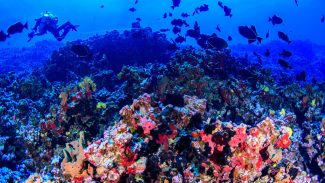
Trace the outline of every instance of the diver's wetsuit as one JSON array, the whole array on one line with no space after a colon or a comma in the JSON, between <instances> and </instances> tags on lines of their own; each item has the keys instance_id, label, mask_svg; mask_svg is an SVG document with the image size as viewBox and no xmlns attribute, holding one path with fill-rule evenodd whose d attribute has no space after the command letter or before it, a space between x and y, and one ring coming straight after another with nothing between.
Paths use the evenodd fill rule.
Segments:
<instances>
[{"instance_id":1,"label":"diver's wetsuit","mask_svg":"<svg viewBox=\"0 0 325 183\"><path fill-rule=\"evenodd\" d=\"M38 19L35 19L36 23L32 30L34 31L28 34L29 38L28 42L29 41L35 36L39 36L43 35L47 33L47 31L53 34L54 37L59 41L60 41L65 38L65 37L69 32L71 30L77 31L76 28L76 26L72 25L69 21L58 27L57 24L58 20L57 17L44 16ZM61 33L62 31L62 34L59 33Z\"/></svg>"}]
</instances>

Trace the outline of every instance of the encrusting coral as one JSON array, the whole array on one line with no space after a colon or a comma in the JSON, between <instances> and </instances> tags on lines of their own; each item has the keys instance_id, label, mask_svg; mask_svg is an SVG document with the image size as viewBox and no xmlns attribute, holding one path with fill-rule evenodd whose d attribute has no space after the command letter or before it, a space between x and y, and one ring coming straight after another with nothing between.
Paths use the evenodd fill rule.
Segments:
<instances>
[{"instance_id":1,"label":"encrusting coral","mask_svg":"<svg viewBox=\"0 0 325 183\"><path fill-rule=\"evenodd\" d=\"M243 124L234 126L231 122L224 123L218 120L214 122L209 118L205 121L194 115L205 116L205 100L196 97L184 96L184 107L151 106L154 104L149 94L144 94L134 101L132 105L123 107L120 111L121 120L108 128L104 133L104 137L95 141L86 148L82 148L82 139L68 144L65 150L65 158L61 165L65 176L76 182L99 180L103 182L122 182L126 180L148 181L156 179L163 181L164 180L191 182L195 181L214 182L226 181L257 182L269 181L280 182L291 182L295 180L308 180L307 174L298 168L294 167L283 155L282 151L290 147L290 138L293 132L286 126L276 129L274 120L267 118L253 127ZM174 126L172 123L166 126L161 116L171 109L170 115L163 115L171 120L177 122ZM202 122L199 126L193 125L193 118ZM157 164L152 168L152 163ZM174 155L169 154L174 151Z\"/></svg>"}]
</instances>

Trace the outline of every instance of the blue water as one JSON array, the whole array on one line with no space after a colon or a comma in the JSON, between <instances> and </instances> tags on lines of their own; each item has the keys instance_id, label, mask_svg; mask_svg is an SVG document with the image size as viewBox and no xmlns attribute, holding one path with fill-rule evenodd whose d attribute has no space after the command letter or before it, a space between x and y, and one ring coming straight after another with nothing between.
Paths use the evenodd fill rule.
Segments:
<instances>
[{"instance_id":1,"label":"blue water","mask_svg":"<svg viewBox=\"0 0 325 183\"><path fill-rule=\"evenodd\" d=\"M173 2L166 0L139 0L139 4L135 5L133 0L97 0L93 1L77 0L71 0L67 1L61 0L54 1L46 0L40 2L35 0L15 0L1 3L0 10L1 14L0 29L5 30L12 24L17 21L28 22L31 27L34 23L34 19L39 17L41 12L48 10L55 14L59 17L59 23L63 23L68 20L80 26L77 33L69 34L66 40L72 40L80 38L84 38L97 33L103 33L108 30L123 30L129 28L132 22L138 17L142 18L141 26L149 26L156 30L163 28L169 28L171 18L163 19L162 17L165 12L172 12L174 18L179 17L182 12L192 13L195 8L203 4L208 4L210 9L208 12L203 12L196 16L187 18L187 20L192 26L194 21L198 21L201 26L202 32L208 34L214 32L218 23L223 31L218 35L225 38L230 34L233 38L232 44L247 42L239 34L237 30L237 25L255 25L259 34L264 37L267 31L270 30L270 39L264 42L277 39L276 31L280 30L289 34L291 39L296 40L309 40L315 43L321 44L325 44L324 34L325 30L325 25L320 22L321 17L324 12L325 2L321 0L308 1L304 0L299 0L299 6L297 7L293 0L275 0L271 1L267 0L246 0L236 1L224 0L223 3L233 9L233 18L224 17L223 11L217 4L217 0L203 0L205 1L192 0L182 1L179 8L177 8L173 11L170 7ZM18 46L29 45L26 42L27 30L25 33L15 36L6 43L0 43L0 47L13 46ZM275 14L283 18L284 22L282 25L273 26L267 21L271 15ZM33 40L35 41L43 39L53 39L51 35ZM133 6L138 10L133 13L127 10ZM104 4L104 8L99 7Z\"/></svg>"},{"instance_id":2,"label":"blue water","mask_svg":"<svg viewBox=\"0 0 325 183\"><path fill-rule=\"evenodd\" d=\"M265 0L243 0L239 2L226 0L222 3L232 9L232 18L224 16L223 10L218 6L217 1L212 0L198 1L193 0L185 1L181 1L180 6L172 10L172 1L162 0L140 1L136 4L130 0L100 0L91 2L74 0L67 1L61 0L55 1L33 1L24 0L20 1L7 1L0 6L0 11L3 16L0 23L0 30L5 30L14 23L19 22L28 22L29 28L33 27L35 23L34 19L39 18L44 11L50 11L59 17L59 25L67 21L80 26L77 32L70 32L62 42L72 41L79 39L86 39L91 36L104 34L106 31L117 30L121 32L125 30L130 29L132 22L135 22L136 18L141 18L141 27L151 27L154 31L158 31L163 28L173 29L170 23L173 18L182 18L180 13L187 13L191 15L195 8L205 4L209 5L209 11L200 13L183 19L190 24L190 29L196 20L201 28L201 33L210 34L216 32L218 36L226 40L229 35L234 39L227 43L234 48L239 44L245 44L249 50L253 48L247 44L247 40L238 33L238 25L255 25L259 36L263 38L262 45L263 48L273 48L267 44L275 40L280 42L276 32L280 31L285 32L293 42L297 40L319 45L325 45L324 33L325 31L325 23L320 22L324 12L325 2L320 0L316 1L298 1L298 7L293 0L288 0L284 1L280 0L271 1ZM301 55L312 54L318 55L313 59L318 59L317 64L303 63L306 67L302 69L300 66L298 70L310 70L309 74L307 78L315 77L322 81L325 77L321 69L325 68L323 54L310 53L311 50L298 49L292 45L284 45L284 48ZM49 33L45 35L34 38L31 42L27 42L27 35L30 30L24 30L23 33L13 35L5 42L0 42L0 48L13 48L29 47L33 46L36 42L44 40L51 41L56 41L54 37ZM273 26L267 19L275 14L284 20L282 24ZM194 39L188 37L186 42L181 45L188 45L197 46ZM166 33L169 40L174 40L177 36L170 31ZM164 13L172 13L173 17L162 18ZM180 35L185 36L187 29L183 28ZM49 57L48 52L41 57L44 60ZM271 63L276 62L276 59L265 59ZM270 32L269 38L265 40L265 36L268 31ZM132 7L136 8L135 13L128 10ZM3 64L4 70L8 71L12 68L5 68L7 64ZM307 60L311 58L302 56L302 60ZM0 60L5 60L4 55L0 55ZM221 32L216 31L217 26L221 28ZM260 49L259 54L263 54L264 51ZM253 47L254 49L262 46ZM233 49L234 53L238 50Z\"/></svg>"}]
</instances>

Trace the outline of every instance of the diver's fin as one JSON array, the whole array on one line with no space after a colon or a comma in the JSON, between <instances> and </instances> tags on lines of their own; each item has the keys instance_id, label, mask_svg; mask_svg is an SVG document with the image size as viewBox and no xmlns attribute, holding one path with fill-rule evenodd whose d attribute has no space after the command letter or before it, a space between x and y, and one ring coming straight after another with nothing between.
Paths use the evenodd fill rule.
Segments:
<instances>
[{"instance_id":1,"label":"diver's fin","mask_svg":"<svg viewBox=\"0 0 325 183\"><path fill-rule=\"evenodd\" d=\"M262 42L263 38L259 37L257 37L257 40L260 44Z\"/></svg>"},{"instance_id":2,"label":"diver's fin","mask_svg":"<svg viewBox=\"0 0 325 183\"><path fill-rule=\"evenodd\" d=\"M77 28L80 26L78 25L72 25L72 29L73 31L77 31Z\"/></svg>"},{"instance_id":3,"label":"diver's fin","mask_svg":"<svg viewBox=\"0 0 325 183\"><path fill-rule=\"evenodd\" d=\"M24 25L24 28L28 29L28 23L27 21Z\"/></svg>"},{"instance_id":4,"label":"diver's fin","mask_svg":"<svg viewBox=\"0 0 325 183\"><path fill-rule=\"evenodd\" d=\"M251 39L249 39L248 42L250 44L256 41L257 40Z\"/></svg>"}]
</instances>

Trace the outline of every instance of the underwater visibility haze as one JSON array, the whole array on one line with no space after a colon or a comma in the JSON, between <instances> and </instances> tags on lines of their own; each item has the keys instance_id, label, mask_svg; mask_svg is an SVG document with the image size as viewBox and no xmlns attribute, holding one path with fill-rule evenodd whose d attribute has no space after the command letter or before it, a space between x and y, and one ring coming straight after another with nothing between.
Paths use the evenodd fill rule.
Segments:
<instances>
[{"instance_id":1,"label":"underwater visibility haze","mask_svg":"<svg viewBox=\"0 0 325 183\"><path fill-rule=\"evenodd\" d=\"M325 183L325 1L319 0L152 0L55 0L12 0L1 1L0 36L0 183L15 182L37 183L41 182L112 183L138 182L189 183L195 182L210 183L232 182L277 183Z\"/></svg>"}]
</instances>

